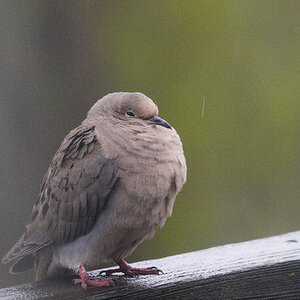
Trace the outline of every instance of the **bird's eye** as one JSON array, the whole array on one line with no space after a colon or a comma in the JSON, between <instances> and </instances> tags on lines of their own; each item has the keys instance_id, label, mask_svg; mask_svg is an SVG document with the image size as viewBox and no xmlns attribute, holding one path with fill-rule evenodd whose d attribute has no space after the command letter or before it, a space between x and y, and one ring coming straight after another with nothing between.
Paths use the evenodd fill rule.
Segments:
<instances>
[{"instance_id":1,"label":"bird's eye","mask_svg":"<svg viewBox=\"0 0 300 300\"><path fill-rule=\"evenodd\" d=\"M129 109L131 110L127 110L125 114L126 116L131 117L135 117L135 112L134 114L133 110Z\"/></svg>"}]
</instances>

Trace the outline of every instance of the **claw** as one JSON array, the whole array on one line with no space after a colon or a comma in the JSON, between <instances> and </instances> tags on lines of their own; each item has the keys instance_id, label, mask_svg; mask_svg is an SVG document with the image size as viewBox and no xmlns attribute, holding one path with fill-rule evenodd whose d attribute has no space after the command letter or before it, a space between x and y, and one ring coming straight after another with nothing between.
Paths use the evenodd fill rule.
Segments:
<instances>
[{"instance_id":1,"label":"claw","mask_svg":"<svg viewBox=\"0 0 300 300\"><path fill-rule=\"evenodd\" d=\"M150 267L150 269L156 270L158 274L164 274L164 272L156 267L155 266L151 266L153 267Z\"/></svg>"},{"instance_id":2,"label":"claw","mask_svg":"<svg viewBox=\"0 0 300 300\"><path fill-rule=\"evenodd\" d=\"M82 288L87 289L87 286L99 286L97 287L104 286L108 286L112 284L113 283L111 279L94 280L91 280L88 275L84 267L82 266L80 266L79 270L81 278L73 279L73 283L76 284L81 284Z\"/></svg>"},{"instance_id":3,"label":"claw","mask_svg":"<svg viewBox=\"0 0 300 300\"><path fill-rule=\"evenodd\" d=\"M105 271L98 272L100 273L97 275L102 276L108 276L107 271L103 270Z\"/></svg>"},{"instance_id":4,"label":"claw","mask_svg":"<svg viewBox=\"0 0 300 300\"><path fill-rule=\"evenodd\" d=\"M120 269L121 268L116 268L118 269L114 269L104 270L98 273L100 274L97 275L104 276L109 276L113 274L113 273L122 272Z\"/></svg>"},{"instance_id":5,"label":"claw","mask_svg":"<svg viewBox=\"0 0 300 300\"><path fill-rule=\"evenodd\" d=\"M112 274L121 272L128 276L133 277L135 277L139 275L148 275L157 274L155 275L163 274L163 271L155 267L155 266L147 268L136 268L129 266L125 260L122 259L117 262L119 266L119 268L115 269L105 270L100 272L99 275L112 275Z\"/></svg>"}]
</instances>

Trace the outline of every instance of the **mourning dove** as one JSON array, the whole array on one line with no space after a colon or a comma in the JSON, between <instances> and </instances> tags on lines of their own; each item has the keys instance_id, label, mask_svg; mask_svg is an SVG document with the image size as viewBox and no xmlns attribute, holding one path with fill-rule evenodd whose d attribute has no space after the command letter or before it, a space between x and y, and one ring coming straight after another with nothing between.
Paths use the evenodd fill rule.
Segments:
<instances>
[{"instance_id":1,"label":"mourning dove","mask_svg":"<svg viewBox=\"0 0 300 300\"><path fill-rule=\"evenodd\" d=\"M7 253L2 262L6 263L16 260L9 272L18 273L34 267L36 274L36 280L70 275L72 273L79 272L81 278L74 281L84 287L88 285L105 286L110 284L110 279L94 280L89 279L86 269L94 268L107 261L114 260L120 268L105 271L109 275L118 271L130 276L141 274L159 274L157 268L133 268L124 260L143 240L152 238L157 228L164 225L166 220L171 214L176 195L181 189L186 179L186 164L181 141L175 130L165 121L157 116L158 109L151 99L140 93L111 93L97 101L89 111L85 120L67 135L56 153L42 182L39 196L35 203L24 233L12 249Z\"/></svg>"}]
</instances>

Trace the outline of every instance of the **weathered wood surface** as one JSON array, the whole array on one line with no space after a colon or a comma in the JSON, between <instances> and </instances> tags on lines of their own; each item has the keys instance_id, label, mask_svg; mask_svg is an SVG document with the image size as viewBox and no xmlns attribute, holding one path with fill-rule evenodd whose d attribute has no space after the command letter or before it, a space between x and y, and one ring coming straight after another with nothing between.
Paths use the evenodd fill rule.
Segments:
<instances>
[{"instance_id":1,"label":"weathered wood surface","mask_svg":"<svg viewBox=\"0 0 300 300\"><path fill-rule=\"evenodd\" d=\"M277 236L235 244L231 244L199 251L153 260L136 263L132 266L155 266L164 271L163 275L141 276L135 279L116 275L111 277L114 281L114 286L98 288L91 287L86 290L72 284L71 279L60 281L49 281L30 283L3 289L0 290L0 299L290 299L300 299L300 231ZM99 270L90 273L97 275Z\"/></svg>"}]
</instances>

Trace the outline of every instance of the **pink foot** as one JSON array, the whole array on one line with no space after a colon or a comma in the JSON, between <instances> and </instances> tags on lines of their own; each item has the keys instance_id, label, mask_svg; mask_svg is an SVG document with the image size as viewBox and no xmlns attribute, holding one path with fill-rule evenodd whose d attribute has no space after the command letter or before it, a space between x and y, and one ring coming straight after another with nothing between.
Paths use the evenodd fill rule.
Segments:
<instances>
[{"instance_id":1,"label":"pink foot","mask_svg":"<svg viewBox=\"0 0 300 300\"><path fill-rule=\"evenodd\" d=\"M133 277L140 275L147 275L158 274L162 274L163 272L155 267L143 268L135 268L130 266L124 259L120 259L117 263L119 266L119 268L115 269L111 269L100 272L100 276L101 275L103 274L108 276L113 274L115 273L119 273L121 272L128 276Z\"/></svg>"},{"instance_id":2,"label":"pink foot","mask_svg":"<svg viewBox=\"0 0 300 300\"><path fill-rule=\"evenodd\" d=\"M105 286L109 286L112 282L112 280L111 279L93 280L89 279L89 277L85 268L83 267L85 266L80 266L79 271L81 279L75 279L73 280L74 284L78 284L80 283L83 288L87 290L87 286L98 286L96 287Z\"/></svg>"}]
</instances>

